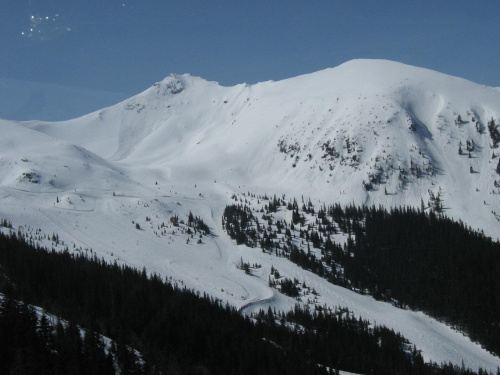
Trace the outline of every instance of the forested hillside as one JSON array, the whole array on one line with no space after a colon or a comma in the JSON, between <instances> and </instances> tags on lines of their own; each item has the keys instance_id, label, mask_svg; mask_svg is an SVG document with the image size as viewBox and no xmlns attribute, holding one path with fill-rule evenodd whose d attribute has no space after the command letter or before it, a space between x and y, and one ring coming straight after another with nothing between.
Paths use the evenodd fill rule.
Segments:
<instances>
[{"instance_id":1,"label":"forested hillside","mask_svg":"<svg viewBox=\"0 0 500 375\"><path fill-rule=\"evenodd\" d=\"M215 374L219 373L300 374L323 374L340 369L362 373L387 374L473 374L474 372L450 365L424 364L419 351L398 334L384 327L374 326L354 317L346 309L303 309L298 306L287 314L275 313L270 309L251 317L243 317L236 310L209 297L200 295L146 272L115 264L110 265L99 259L33 248L23 240L1 234L0 239L0 290L7 294L0 308L1 363L5 372L19 368L20 358L27 373L64 372L59 365L63 358L69 358L75 373L95 373L99 371L76 366L78 360L85 362L92 353L99 353L103 366L109 370L111 357L103 352L102 345L97 343L98 351L90 351L91 334L87 333L82 344L76 336L76 324L106 335L115 340L114 360L122 374ZM55 331L36 319L31 310L15 300L43 306L46 310L65 318L71 323L65 329L59 323ZM65 349L61 349L61 337L73 337L73 341ZM51 353L40 368L37 359L47 352ZM138 359L131 348L138 350L142 355L143 361Z\"/></svg>"},{"instance_id":2,"label":"forested hillside","mask_svg":"<svg viewBox=\"0 0 500 375\"><path fill-rule=\"evenodd\" d=\"M379 299L394 303L403 308L419 309L467 333L472 339L480 342L491 351L500 354L500 327L497 320L500 315L500 244L459 222L455 222L432 209L396 208L389 211L382 208L332 205L328 206L314 207L310 200L298 204L296 200L287 201L281 198L257 197L249 195L244 198L244 203L230 205L225 208L223 225L228 233L236 242L284 257L304 268L324 277L334 284L353 289L361 293L368 293ZM273 277L270 284L295 297L299 294L300 284L291 289L289 281Z\"/></svg>"}]
</instances>

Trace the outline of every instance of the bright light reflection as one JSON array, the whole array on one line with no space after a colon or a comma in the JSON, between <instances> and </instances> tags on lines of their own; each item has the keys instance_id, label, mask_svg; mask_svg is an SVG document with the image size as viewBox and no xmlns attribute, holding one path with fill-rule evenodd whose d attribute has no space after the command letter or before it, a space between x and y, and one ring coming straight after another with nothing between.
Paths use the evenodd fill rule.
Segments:
<instances>
[{"instance_id":1,"label":"bright light reflection","mask_svg":"<svg viewBox=\"0 0 500 375\"><path fill-rule=\"evenodd\" d=\"M30 25L27 30L21 32L22 37L31 38L36 37L36 39L43 41L47 41L52 39L62 34L70 32L72 30L70 26L65 21L65 17L60 17L59 13L52 15L48 15L42 16L33 14L29 16L29 21Z\"/></svg>"}]
</instances>

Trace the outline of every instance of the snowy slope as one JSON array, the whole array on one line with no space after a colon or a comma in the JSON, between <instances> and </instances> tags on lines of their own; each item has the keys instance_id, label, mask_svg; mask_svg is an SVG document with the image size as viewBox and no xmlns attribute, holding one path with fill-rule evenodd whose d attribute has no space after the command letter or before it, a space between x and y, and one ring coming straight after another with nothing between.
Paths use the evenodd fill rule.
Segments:
<instances>
[{"instance_id":1,"label":"snowy slope","mask_svg":"<svg viewBox=\"0 0 500 375\"><path fill-rule=\"evenodd\" d=\"M322 199L382 204L427 204L431 195L440 192L448 215L462 219L496 238L500 235L500 226L497 220L498 201L494 184L498 159L492 157L491 139L487 127L488 122L499 117L500 95L496 90L435 72L386 61L355 60L335 68L279 82L266 82L251 86L241 85L228 88L187 75L173 75L142 93L118 105L72 121L54 124L30 123L30 127L82 146L106 158L131 165L147 165L173 177L194 176L199 180L215 178L289 192L292 181L295 194L307 194ZM374 182L371 191L366 191L362 183ZM468 156L467 141L475 148ZM463 155L458 154L459 147L463 148Z\"/></svg>"},{"instance_id":2,"label":"snowy slope","mask_svg":"<svg viewBox=\"0 0 500 375\"><path fill-rule=\"evenodd\" d=\"M500 225L495 215L500 213L500 199L495 185L497 160L487 125L492 118L500 125L500 91L432 71L381 60L355 60L334 68L282 81L226 87L187 75L171 75L142 93L116 105L70 121L52 123L33 121L19 124L0 120L0 218L6 218L28 236L39 230L48 234L57 233L62 241L58 245L41 236L38 241L50 246L68 247L73 251L95 251L98 255L169 276L187 285L225 300L247 312L271 305L286 310L298 302L267 287L271 265L290 278L295 277L320 292L318 303L344 306L371 321L395 328L421 349L426 359L445 361L496 370L500 361L458 333L421 313L403 310L335 286L285 260L242 246L236 246L221 229L221 213L233 194L252 193L311 197L313 202L342 203L430 206L436 203L431 199L439 194L445 213L483 230L494 238L500 237ZM192 239L183 225L173 226L170 219L176 215L185 222L190 211L210 226L213 235ZM263 265L250 277L236 267L241 258Z\"/></svg>"}]
</instances>

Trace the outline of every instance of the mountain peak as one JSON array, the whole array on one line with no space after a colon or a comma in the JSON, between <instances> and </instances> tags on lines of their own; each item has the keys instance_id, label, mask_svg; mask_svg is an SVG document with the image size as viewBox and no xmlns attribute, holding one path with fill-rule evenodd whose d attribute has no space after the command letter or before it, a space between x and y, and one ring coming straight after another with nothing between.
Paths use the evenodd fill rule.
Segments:
<instances>
[{"instance_id":1,"label":"mountain peak","mask_svg":"<svg viewBox=\"0 0 500 375\"><path fill-rule=\"evenodd\" d=\"M183 80L183 76L178 74L171 74L165 78L161 81L153 84L152 88L155 89L156 93L161 95L172 94L178 94L184 90Z\"/></svg>"}]
</instances>

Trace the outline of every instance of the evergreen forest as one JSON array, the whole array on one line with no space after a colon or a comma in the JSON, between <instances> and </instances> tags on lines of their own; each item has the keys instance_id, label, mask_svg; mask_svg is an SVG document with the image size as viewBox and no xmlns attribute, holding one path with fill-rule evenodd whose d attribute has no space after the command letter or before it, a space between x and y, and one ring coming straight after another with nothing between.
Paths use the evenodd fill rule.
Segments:
<instances>
[{"instance_id":1,"label":"evergreen forest","mask_svg":"<svg viewBox=\"0 0 500 375\"><path fill-rule=\"evenodd\" d=\"M297 308L284 314L270 310L244 317L235 309L212 298L181 287L170 280L119 264L109 264L100 258L33 247L22 238L0 234L0 290L3 295L0 307L0 374L97 374L118 373L123 374L320 374L336 373L339 369L359 373L388 374L475 374L470 370L449 364L424 363L419 351L400 335L385 327L373 326L344 309ZM31 306L40 306L44 312L37 311ZM481 369L478 374L487 374Z\"/></svg>"},{"instance_id":2,"label":"evergreen forest","mask_svg":"<svg viewBox=\"0 0 500 375\"><path fill-rule=\"evenodd\" d=\"M456 222L422 203L422 209L407 207L394 208L389 211L383 208L333 205L316 207L309 201L303 199L300 205L295 199L287 201L284 197L255 196L249 193L243 197L232 196L235 202L225 208L222 224L228 234L236 243L258 248L265 252L287 258L301 267L325 278L330 282L396 305L400 307L420 310L460 330L495 354L500 356L500 244L460 222ZM270 285L291 296L298 296L300 289L299 281L293 289L288 279L270 278Z\"/></svg>"}]
</instances>

